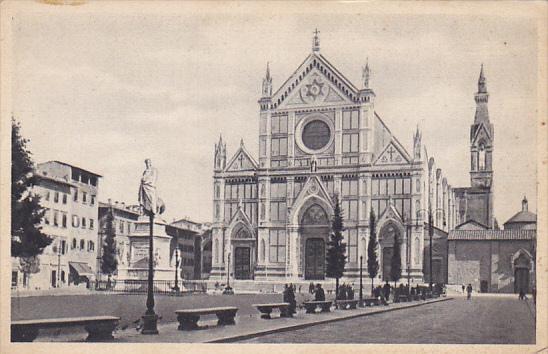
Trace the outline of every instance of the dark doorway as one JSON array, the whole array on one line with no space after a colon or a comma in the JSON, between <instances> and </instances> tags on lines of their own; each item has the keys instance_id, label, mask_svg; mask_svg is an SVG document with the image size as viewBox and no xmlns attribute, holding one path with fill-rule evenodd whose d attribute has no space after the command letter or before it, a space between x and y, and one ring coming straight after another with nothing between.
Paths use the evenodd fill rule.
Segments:
<instances>
[{"instance_id":1,"label":"dark doorway","mask_svg":"<svg viewBox=\"0 0 548 354\"><path fill-rule=\"evenodd\" d=\"M438 259L433 259L432 261L432 265L433 271L432 269L433 278L433 282L435 283L439 283L443 284L445 283L444 274L442 266L442 260Z\"/></svg>"},{"instance_id":2,"label":"dark doorway","mask_svg":"<svg viewBox=\"0 0 548 354\"><path fill-rule=\"evenodd\" d=\"M325 277L325 240L318 238L311 238L306 240L305 259L305 280L323 280Z\"/></svg>"},{"instance_id":3,"label":"dark doorway","mask_svg":"<svg viewBox=\"0 0 548 354\"><path fill-rule=\"evenodd\" d=\"M51 273L51 284L53 288L55 288L57 284L57 273L54 269Z\"/></svg>"},{"instance_id":4,"label":"dark doorway","mask_svg":"<svg viewBox=\"0 0 548 354\"><path fill-rule=\"evenodd\" d=\"M480 292L483 293L487 293L488 291L488 281L484 280L483 279L480 283Z\"/></svg>"},{"instance_id":5,"label":"dark doorway","mask_svg":"<svg viewBox=\"0 0 548 354\"><path fill-rule=\"evenodd\" d=\"M392 279L390 274L391 270L391 262L393 255L393 247L383 247L382 252L382 258L383 272L382 270L383 281L391 281Z\"/></svg>"},{"instance_id":6,"label":"dark doorway","mask_svg":"<svg viewBox=\"0 0 548 354\"><path fill-rule=\"evenodd\" d=\"M522 290L526 293L530 292L529 291L529 269L527 268L521 268L521 267L515 269L514 282L514 292L518 294L520 290Z\"/></svg>"},{"instance_id":7,"label":"dark doorway","mask_svg":"<svg viewBox=\"0 0 548 354\"><path fill-rule=\"evenodd\" d=\"M236 247L235 250L234 262L235 272L235 279L240 279L244 280L246 279L250 279L250 247Z\"/></svg>"}]
</instances>

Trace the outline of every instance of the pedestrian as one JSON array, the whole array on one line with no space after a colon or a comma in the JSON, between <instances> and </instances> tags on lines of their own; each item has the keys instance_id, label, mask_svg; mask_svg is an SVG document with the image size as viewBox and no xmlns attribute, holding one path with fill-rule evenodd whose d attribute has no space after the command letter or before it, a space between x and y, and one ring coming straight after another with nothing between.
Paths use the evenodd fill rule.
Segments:
<instances>
[{"instance_id":1,"label":"pedestrian","mask_svg":"<svg viewBox=\"0 0 548 354\"><path fill-rule=\"evenodd\" d=\"M350 284L347 288L347 299L349 300L353 300L354 298L354 291L351 285Z\"/></svg>"},{"instance_id":2,"label":"pedestrian","mask_svg":"<svg viewBox=\"0 0 548 354\"><path fill-rule=\"evenodd\" d=\"M315 295L315 301L325 301L325 294L323 289L322 288L320 283L319 282L316 286Z\"/></svg>"},{"instance_id":3,"label":"pedestrian","mask_svg":"<svg viewBox=\"0 0 548 354\"><path fill-rule=\"evenodd\" d=\"M462 292L464 295L465 291L465 286L466 285L462 284Z\"/></svg>"},{"instance_id":4,"label":"pedestrian","mask_svg":"<svg viewBox=\"0 0 548 354\"><path fill-rule=\"evenodd\" d=\"M346 291L346 285L343 283L339 288L337 296L338 301L339 300L346 300L347 296Z\"/></svg>"},{"instance_id":5,"label":"pedestrian","mask_svg":"<svg viewBox=\"0 0 548 354\"><path fill-rule=\"evenodd\" d=\"M389 300L390 292L391 292L391 288L388 282L387 280L383 288L384 296L387 302Z\"/></svg>"},{"instance_id":6,"label":"pedestrian","mask_svg":"<svg viewBox=\"0 0 548 354\"><path fill-rule=\"evenodd\" d=\"M296 302L295 291L294 292L295 286L292 284L291 283L288 289L288 297L287 301L284 300L284 302L287 302L289 303L288 310L290 317L292 317L292 315L296 313L296 306L297 306Z\"/></svg>"},{"instance_id":7,"label":"pedestrian","mask_svg":"<svg viewBox=\"0 0 548 354\"><path fill-rule=\"evenodd\" d=\"M288 284L286 284L284 285L283 296L283 302L289 302L288 297L289 297L289 293Z\"/></svg>"},{"instance_id":8,"label":"pedestrian","mask_svg":"<svg viewBox=\"0 0 548 354\"><path fill-rule=\"evenodd\" d=\"M524 293L523 288L520 288L518 298L519 300L523 300L524 298Z\"/></svg>"},{"instance_id":9,"label":"pedestrian","mask_svg":"<svg viewBox=\"0 0 548 354\"><path fill-rule=\"evenodd\" d=\"M467 287L466 286L467 294L467 299L470 300L471 298L472 291L472 287L470 283L469 283Z\"/></svg>"},{"instance_id":10,"label":"pedestrian","mask_svg":"<svg viewBox=\"0 0 548 354\"><path fill-rule=\"evenodd\" d=\"M314 293L314 289L315 289L313 282L311 282L309 286L309 293L312 294Z\"/></svg>"}]
</instances>

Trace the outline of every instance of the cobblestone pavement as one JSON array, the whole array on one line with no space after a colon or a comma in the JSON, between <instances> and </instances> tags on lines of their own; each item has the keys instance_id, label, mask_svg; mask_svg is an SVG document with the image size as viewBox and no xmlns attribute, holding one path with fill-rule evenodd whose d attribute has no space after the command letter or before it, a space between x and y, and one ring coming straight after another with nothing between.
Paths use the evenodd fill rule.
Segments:
<instances>
[{"instance_id":1,"label":"cobblestone pavement","mask_svg":"<svg viewBox=\"0 0 548 354\"><path fill-rule=\"evenodd\" d=\"M267 335L245 341L241 343L395 343L404 344L408 343L467 344L535 344L535 332L534 307L530 300L520 301L515 297L495 297L481 296L468 301L463 297L458 297L453 300L419 307L337 322L331 324L319 325L289 332L284 332Z\"/></svg>"}]
</instances>

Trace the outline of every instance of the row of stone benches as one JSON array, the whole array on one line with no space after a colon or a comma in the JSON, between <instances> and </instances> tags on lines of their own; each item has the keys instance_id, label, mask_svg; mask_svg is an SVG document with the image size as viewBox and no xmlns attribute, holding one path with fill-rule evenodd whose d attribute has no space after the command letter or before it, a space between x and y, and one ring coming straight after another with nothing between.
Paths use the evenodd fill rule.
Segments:
<instances>
[{"instance_id":1,"label":"row of stone benches","mask_svg":"<svg viewBox=\"0 0 548 354\"><path fill-rule=\"evenodd\" d=\"M112 333L119 323L120 318L112 316L93 316L91 317L61 318L57 319L22 320L11 321L11 342L32 342L38 335L40 329L83 326L88 333L87 341L101 341L113 339ZM218 320L217 325L234 325L238 307L216 307L212 308L186 309L175 311L179 323L178 330L193 330L199 328L198 323L200 316L216 314ZM278 309L281 317L292 317L293 315L289 309L289 303L271 303L267 304L253 304L261 314L261 318L270 319L274 309ZM305 301L303 305L307 314L314 314L319 307L320 312L331 312L333 301ZM356 309L360 300L335 300L335 307L342 310ZM374 298L367 298L363 300L363 306L381 305L381 300Z\"/></svg>"}]
</instances>

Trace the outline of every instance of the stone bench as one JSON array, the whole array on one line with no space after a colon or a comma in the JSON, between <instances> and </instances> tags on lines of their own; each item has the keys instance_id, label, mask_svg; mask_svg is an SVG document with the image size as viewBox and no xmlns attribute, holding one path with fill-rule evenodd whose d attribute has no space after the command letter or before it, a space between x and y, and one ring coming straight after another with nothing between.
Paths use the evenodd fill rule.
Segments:
<instances>
[{"instance_id":1,"label":"stone bench","mask_svg":"<svg viewBox=\"0 0 548 354\"><path fill-rule=\"evenodd\" d=\"M364 305L367 306L371 306L375 305L376 306L380 305L380 300L377 298L364 298L363 301Z\"/></svg>"},{"instance_id":2,"label":"stone bench","mask_svg":"<svg viewBox=\"0 0 548 354\"><path fill-rule=\"evenodd\" d=\"M271 319L270 315L275 308L279 309L280 311L280 317L291 317L294 315L289 311L288 306L289 308L289 303L284 302L282 303L256 304L251 305L257 308L261 314L261 318L266 319Z\"/></svg>"},{"instance_id":3,"label":"stone bench","mask_svg":"<svg viewBox=\"0 0 548 354\"><path fill-rule=\"evenodd\" d=\"M337 308L344 310L349 309L356 309L359 300L349 299L347 300L336 300L336 304Z\"/></svg>"},{"instance_id":4,"label":"stone bench","mask_svg":"<svg viewBox=\"0 0 548 354\"><path fill-rule=\"evenodd\" d=\"M86 341L102 341L114 339L112 333L119 323L120 317L108 316L89 316L85 317L59 318L28 320L16 320L11 322L11 342L32 342L38 335L40 329L53 328L57 328L83 326L88 333Z\"/></svg>"},{"instance_id":5,"label":"stone bench","mask_svg":"<svg viewBox=\"0 0 548 354\"><path fill-rule=\"evenodd\" d=\"M310 314L311 313L315 313L316 308L319 307L321 308L321 312L330 312L330 308L332 304L332 301L307 301L303 303L303 304L306 310L306 313Z\"/></svg>"},{"instance_id":6,"label":"stone bench","mask_svg":"<svg viewBox=\"0 0 548 354\"><path fill-rule=\"evenodd\" d=\"M202 308L194 309L176 310L177 319L179 323L178 330L193 330L199 328L198 323L200 316L205 315L215 314L218 319L217 326L228 325L234 325L235 322L234 318L239 308L235 307L217 307L215 308Z\"/></svg>"}]
</instances>

